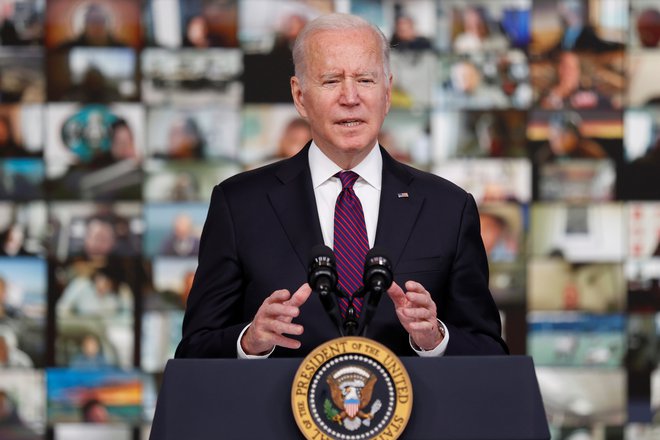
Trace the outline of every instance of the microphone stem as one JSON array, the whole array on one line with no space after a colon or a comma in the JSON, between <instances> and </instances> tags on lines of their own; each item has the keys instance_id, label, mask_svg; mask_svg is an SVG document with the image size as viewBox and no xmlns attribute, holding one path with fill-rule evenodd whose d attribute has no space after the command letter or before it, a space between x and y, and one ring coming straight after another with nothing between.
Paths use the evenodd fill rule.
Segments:
<instances>
[{"instance_id":1,"label":"microphone stem","mask_svg":"<svg viewBox=\"0 0 660 440\"><path fill-rule=\"evenodd\" d=\"M333 295L332 291L326 286L321 286L318 292L323 306L327 313L330 317L332 322L341 333L341 327L340 318L338 315L338 311Z\"/></svg>"},{"instance_id":2,"label":"microphone stem","mask_svg":"<svg viewBox=\"0 0 660 440\"><path fill-rule=\"evenodd\" d=\"M376 309L380 301L382 293L382 286L376 286L373 290L365 292L368 296L368 301L365 302L364 307L364 316L360 330L358 334L361 336L366 337L367 330L371 320L372 320Z\"/></svg>"},{"instance_id":3,"label":"microphone stem","mask_svg":"<svg viewBox=\"0 0 660 440\"><path fill-rule=\"evenodd\" d=\"M357 332L358 323L355 314L356 314L355 309L352 303L352 297L346 312L346 316L344 322L344 329L347 336L356 336Z\"/></svg>"}]
</instances>

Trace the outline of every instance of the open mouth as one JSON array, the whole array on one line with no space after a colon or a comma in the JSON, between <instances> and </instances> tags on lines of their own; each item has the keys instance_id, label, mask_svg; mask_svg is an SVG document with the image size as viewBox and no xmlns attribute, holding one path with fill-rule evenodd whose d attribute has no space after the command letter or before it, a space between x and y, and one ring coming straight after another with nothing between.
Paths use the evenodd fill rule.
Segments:
<instances>
[{"instance_id":1,"label":"open mouth","mask_svg":"<svg viewBox=\"0 0 660 440\"><path fill-rule=\"evenodd\" d=\"M345 127L355 127L363 123L363 121L358 119L344 119L337 122L337 124L338 124Z\"/></svg>"}]
</instances>

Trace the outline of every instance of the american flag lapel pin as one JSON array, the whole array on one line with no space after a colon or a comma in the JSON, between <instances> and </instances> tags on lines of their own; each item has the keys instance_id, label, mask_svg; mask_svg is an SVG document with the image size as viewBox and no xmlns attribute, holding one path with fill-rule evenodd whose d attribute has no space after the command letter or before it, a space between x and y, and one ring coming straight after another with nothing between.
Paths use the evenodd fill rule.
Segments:
<instances>
[{"instance_id":1,"label":"american flag lapel pin","mask_svg":"<svg viewBox=\"0 0 660 440\"><path fill-rule=\"evenodd\" d=\"M409 196L410 195L406 192L400 192L402 193L397 193L397 197L400 198L408 198Z\"/></svg>"}]
</instances>

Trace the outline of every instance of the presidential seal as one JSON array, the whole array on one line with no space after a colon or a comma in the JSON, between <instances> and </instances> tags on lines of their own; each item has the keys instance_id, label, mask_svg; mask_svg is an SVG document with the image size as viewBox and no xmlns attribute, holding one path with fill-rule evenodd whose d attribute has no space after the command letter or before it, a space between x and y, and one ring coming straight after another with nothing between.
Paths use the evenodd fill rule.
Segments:
<instances>
[{"instance_id":1,"label":"presidential seal","mask_svg":"<svg viewBox=\"0 0 660 440\"><path fill-rule=\"evenodd\" d=\"M292 389L292 408L297 425L307 439L322 440L335 440L396 439L401 435L409 419L412 407L412 389L409 377L401 361L388 348L370 339L359 337L342 337L324 343L311 352L303 361L294 378Z\"/></svg>"}]
</instances>

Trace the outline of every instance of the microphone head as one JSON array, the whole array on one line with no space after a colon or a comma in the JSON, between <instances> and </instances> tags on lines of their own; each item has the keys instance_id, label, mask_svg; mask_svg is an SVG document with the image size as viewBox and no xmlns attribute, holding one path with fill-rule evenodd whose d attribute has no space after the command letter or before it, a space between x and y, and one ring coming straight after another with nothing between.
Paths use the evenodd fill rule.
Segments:
<instances>
[{"instance_id":1,"label":"microphone head","mask_svg":"<svg viewBox=\"0 0 660 440\"><path fill-rule=\"evenodd\" d=\"M365 258L365 266L363 278L363 282L365 286L374 290L387 290L391 285L393 281L393 277L391 261L386 250L379 247L373 247L367 254Z\"/></svg>"},{"instance_id":2,"label":"microphone head","mask_svg":"<svg viewBox=\"0 0 660 440\"><path fill-rule=\"evenodd\" d=\"M336 264L335 259L334 252L327 246L320 244L313 247L311 251L311 258L308 270L308 281L313 290L334 290L336 286L337 282Z\"/></svg>"},{"instance_id":3,"label":"microphone head","mask_svg":"<svg viewBox=\"0 0 660 440\"><path fill-rule=\"evenodd\" d=\"M323 244L317 244L311 249L310 253L311 257L310 260L310 264L314 262L317 258L322 257L326 257L334 263L335 259L334 253L332 249L327 246Z\"/></svg>"},{"instance_id":4,"label":"microphone head","mask_svg":"<svg viewBox=\"0 0 660 440\"><path fill-rule=\"evenodd\" d=\"M383 265L388 267L391 271L391 260L388 253L384 248L380 247L374 247L369 250L365 257L365 270L369 267L376 265Z\"/></svg>"}]
</instances>

